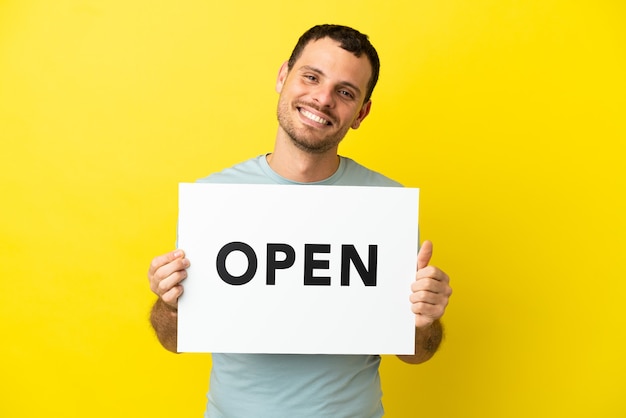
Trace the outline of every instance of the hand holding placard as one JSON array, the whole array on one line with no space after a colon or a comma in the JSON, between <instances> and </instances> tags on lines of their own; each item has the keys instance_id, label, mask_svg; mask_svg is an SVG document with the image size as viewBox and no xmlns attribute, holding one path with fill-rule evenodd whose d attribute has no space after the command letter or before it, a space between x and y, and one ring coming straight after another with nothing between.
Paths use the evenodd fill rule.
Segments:
<instances>
[{"instance_id":1,"label":"hand holding placard","mask_svg":"<svg viewBox=\"0 0 626 418\"><path fill-rule=\"evenodd\" d=\"M420 249L417 259L417 265L416 280L411 287L412 292L410 299L412 306L412 311L416 314L415 323L417 328L424 328L429 326L434 322L443 316L450 297L452 293L452 289L449 285L449 277L442 271L436 267L429 265L433 250L432 242L426 240Z\"/></svg>"}]
</instances>

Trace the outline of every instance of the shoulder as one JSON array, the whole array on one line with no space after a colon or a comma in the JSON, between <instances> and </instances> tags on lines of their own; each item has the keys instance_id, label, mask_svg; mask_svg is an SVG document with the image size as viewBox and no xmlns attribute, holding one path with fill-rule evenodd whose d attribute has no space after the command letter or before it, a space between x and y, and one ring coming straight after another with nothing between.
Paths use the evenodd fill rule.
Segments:
<instances>
[{"instance_id":1,"label":"shoulder","mask_svg":"<svg viewBox=\"0 0 626 418\"><path fill-rule=\"evenodd\" d=\"M340 184L345 185L375 186L388 187L402 187L402 184L380 173L366 167L347 157L341 157L344 167L342 175L339 181Z\"/></svg>"},{"instance_id":2,"label":"shoulder","mask_svg":"<svg viewBox=\"0 0 626 418\"><path fill-rule=\"evenodd\" d=\"M266 156L262 155L250 159L218 172L213 173L206 177L196 180L200 183L224 183L228 184L243 183L253 184L258 183L268 183L268 178L267 173L262 163Z\"/></svg>"}]
</instances>

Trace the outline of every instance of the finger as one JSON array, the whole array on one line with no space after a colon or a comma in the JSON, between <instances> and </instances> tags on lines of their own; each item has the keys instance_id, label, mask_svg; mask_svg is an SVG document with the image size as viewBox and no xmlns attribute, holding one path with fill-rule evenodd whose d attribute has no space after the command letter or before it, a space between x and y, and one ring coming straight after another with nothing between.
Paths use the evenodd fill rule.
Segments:
<instances>
[{"instance_id":1,"label":"finger","mask_svg":"<svg viewBox=\"0 0 626 418\"><path fill-rule=\"evenodd\" d=\"M416 272L415 277L416 281L427 279L433 279L442 282L449 283L449 278L447 274L441 270L436 267L432 266L428 266L421 269Z\"/></svg>"},{"instance_id":2,"label":"finger","mask_svg":"<svg viewBox=\"0 0 626 418\"><path fill-rule=\"evenodd\" d=\"M450 293L450 287L448 283L442 280L430 278L420 279L412 282L411 286L411 290L413 293L421 291L429 291L427 292L446 294Z\"/></svg>"},{"instance_id":3,"label":"finger","mask_svg":"<svg viewBox=\"0 0 626 418\"><path fill-rule=\"evenodd\" d=\"M177 308L178 304L178 300L181 295L182 295L183 291L183 286L178 285L174 287L167 292L162 295L161 298L164 302L174 308Z\"/></svg>"},{"instance_id":4,"label":"finger","mask_svg":"<svg viewBox=\"0 0 626 418\"><path fill-rule=\"evenodd\" d=\"M417 292L412 293L409 297L411 304L419 304L421 303L431 305L438 305L447 306L449 297L445 293L441 292L435 292L422 290Z\"/></svg>"},{"instance_id":5,"label":"finger","mask_svg":"<svg viewBox=\"0 0 626 418\"><path fill-rule=\"evenodd\" d=\"M429 263L432 256L433 250L433 245L431 241L426 240L423 243L418 253L417 260L417 269L419 270L425 268Z\"/></svg>"},{"instance_id":6,"label":"finger","mask_svg":"<svg viewBox=\"0 0 626 418\"><path fill-rule=\"evenodd\" d=\"M151 262L148 274L151 276L161 267L179 258L184 258L184 251L180 250L181 249L176 249L160 256L155 257Z\"/></svg>"},{"instance_id":7,"label":"finger","mask_svg":"<svg viewBox=\"0 0 626 418\"><path fill-rule=\"evenodd\" d=\"M444 315L445 309L447 305L443 304L432 304L423 302L420 302L412 304L411 308L414 314L419 315L423 315L428 316L434 319L439 319Z\"/></svg>"},{"instance_id":8,"label":"finger","mask_svg":"<svg viewBox=\"0 0 626 418\"><path fill-rule=\"evenodd\" d=\"M160 267L154 272L154 276L155 280L160 281L177 272L183 271L187 269L190 265L189 259L183 258L178 258Z\"/></svg>"},{"instance_id":9,"label":"finger","mask_svg":"<svg viewBox=\"0 0 626 418\"><path fill-rule=\"evenodd\" d=\"M157 295L162 296L169 291L174 288L181 286L181 282L187 277L187 271L183 269L184 270L177 270L158 282L156 286L157 290Z\"/></svg>"},{"instance_id":10,"label":"finger","mask_svg":"<svg viewBox=\"0 0 626 418\"><path fill-rule=\"evenodd\" d=\"M431 301L427 302L425 301L413 302L411 305L411 309L414 314L428 317L433 320L440 319L444 315L448 302L448 298L443 298L437 301Z\"/></svg>"}]
</instances>

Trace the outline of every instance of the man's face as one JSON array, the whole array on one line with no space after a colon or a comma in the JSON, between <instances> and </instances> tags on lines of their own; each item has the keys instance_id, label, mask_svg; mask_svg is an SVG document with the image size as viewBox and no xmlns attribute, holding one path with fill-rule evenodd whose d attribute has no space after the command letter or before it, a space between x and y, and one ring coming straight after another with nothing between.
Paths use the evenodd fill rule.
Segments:
<instances>
[{"instance_id":1,"label":"man's face","mask_svg":"<svg viewBox=\"0 0 626 418\"><path fill-rule=\"evenodd\" d=\"M280 95L278 106L279 129L283 131L299 149L312 153L323 153L336 148L351 127L356 129L369 112L371 102L363 103L372 70L368 58L364 55L358 57L340 47L337 42L329 38L309 42L289 72L286 63L281 68L277 82L276 88Z\"/></svg>"}]
</instances>

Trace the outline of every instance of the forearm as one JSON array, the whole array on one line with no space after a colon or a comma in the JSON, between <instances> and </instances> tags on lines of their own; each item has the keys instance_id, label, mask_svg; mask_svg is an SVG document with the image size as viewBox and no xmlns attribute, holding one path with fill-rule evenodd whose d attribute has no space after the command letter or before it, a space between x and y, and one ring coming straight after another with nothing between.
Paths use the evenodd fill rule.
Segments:
<instances>
[{"instance_id":1,"label":"forearm","mask_svg":"<svg viewBox=\"0 0 626 418\"><path fill-rule=\"evenodd\" d=\"M163 347L172 352L177 353L177 310L171 307L165 303L159 298L155 303L151 311L150 317L150 321L156 333L158 339L163 346Z\"/></svg>"},{"instance_id":2,"label":"forearm","mask_svg":"<svg viewBox=\"0 0 626 418\"><path fill-rule=\"evenodd\" d=\"M415 355L398 355L398 358L407 363L413 364L417 364L425 362L431 358L435 354L439 347L443 338L443 327L440 320L437 320L429 326L425 328L416 328L415 345Z\"/></svg>"}]
</instances>

